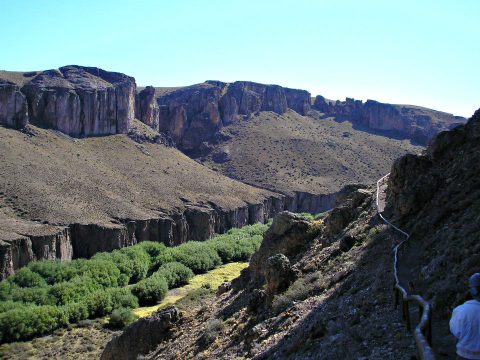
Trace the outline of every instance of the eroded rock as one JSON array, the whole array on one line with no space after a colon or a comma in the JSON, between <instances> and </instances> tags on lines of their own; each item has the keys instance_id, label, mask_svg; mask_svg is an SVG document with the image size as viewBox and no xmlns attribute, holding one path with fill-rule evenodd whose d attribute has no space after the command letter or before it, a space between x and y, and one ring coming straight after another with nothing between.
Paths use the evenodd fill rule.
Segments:
<instances>
[{"instance_id":1,"label":"eroded rock","mask_svg":"<svg viewBox=\"0 0 480 360\"><path fill-rule=\"evenodd\" d=\"M107 345L101 356L101 360L129 360L138 358L139 355L146 354L150 351L156 348L157 345L169 337L171 329L179 323L181 319L181 315L178 309L174 306L170 306L161 310L148 317L140 319L128 326L121 335L113 338Z\"/></svg>"}]
</instances>

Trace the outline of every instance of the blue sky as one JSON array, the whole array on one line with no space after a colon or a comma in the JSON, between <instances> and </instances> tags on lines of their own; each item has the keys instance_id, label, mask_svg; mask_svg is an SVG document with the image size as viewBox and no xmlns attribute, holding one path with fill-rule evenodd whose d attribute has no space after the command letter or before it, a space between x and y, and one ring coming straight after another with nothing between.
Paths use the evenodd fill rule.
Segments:
<instances>
[{"instance_id":1,"label":"blue sky","mask_svg":"<svg viewBox=\"0 0 480 360\"><path fill-rule=\"evenodd\" d=\"M249 80L305 89L315 95L320 94L332 99L343 99L347 96L365 100L369 98L387 102L417 104L469 117L480 105L480 27L478 23L480 0L406 0L398 1L380 0L348 1L297 0L293 1L207 0L144 1L98 0L57 1L49 0L0 0L0 32L2 40L0 51L0 69L21 71L55 68L70 64L89 65L126 73L135 77L138 85L173 86L187 85L210 79L227 81Z\"/></svg>"}]
</instances>

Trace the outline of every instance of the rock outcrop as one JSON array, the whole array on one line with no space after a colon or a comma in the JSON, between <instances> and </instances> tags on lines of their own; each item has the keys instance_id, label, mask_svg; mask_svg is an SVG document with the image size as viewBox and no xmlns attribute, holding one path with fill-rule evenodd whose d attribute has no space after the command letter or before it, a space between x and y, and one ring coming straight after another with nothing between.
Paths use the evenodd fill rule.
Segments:
<instances>
[{"instance_id":1,"label":"rock outcrop","mask_svg":"<svg viewBox=\"0 0 480 360\"><path fill-rule=\"evenodd\" d=\"M395 162L388 180L387 202L388 210L392 212L393 221L410 234L410 244L402 255L404 259L412 258L417 259L414 269L410 270L411 277L410 282L415 285L415 290L430 301L439 317L443 317L446 325L451 314L451 309L467 300L467 280L470 275L480 270L480 219L479 215L480 201L480 108L467 123L452 130L440 133L432 141L424 154L417 156L405 156Z\"/></svg>"},{"instance_id":2,"label":"rock outcrop","mask_svg":"<svg viewBox=\"0 0 480 360\"><path fill-rule=\"evenodd\" d=\"M349 120L355 125L390 135L396 137L410 139L415 143L422 145L428 144L429 140L441 131L450 129L465 122L465 118L442 112L415 106L405 105L396 105L378 102L373 100L368 100L364 103L360 100L356 100L352 98L346 98L345 102L338 101L330 101L319 95L315 98L313 109L317 110L328 116L334 116L340 120Z\"/></svg>"},{"instance_id":3,"label":"rock outcrop","mask_svg":"<svg viewBox=\"0 0 480 360\"><path fill-rule=\"evenodd\" d=\"M0 214L0 279L3 279L14 273L16 269L20 268L32 261L39 260L54 260L67 261L73 259L73 254L72 241L70 233L70 228L61 226L54 226L41 224L16 218L6 218L4 214Z\"/></svg>"},{"instance_id":4,"label":"rock outcrop","mask_svg":"<svg viewBox=\"0 0 480 360\"><path fill-rule=\"evenodd\" d=\"M123 133L127 133L134 118L135 95L136 85L134 79L123 74L111 72L92 67L66 66L56 70L51 70L25 75L27 81L18 86L10 82L2 80L0 84L0 124L17 128L25 126L28 122L37 126L58 130L65 134L75 137L97 136Z\"/></svg>"},{"instance_id":5,"label":"rock outcrop","mask_svg":"<svg viewBox=\"0 0 480 360\"><path fill-rule=\"evenodd\" d=\"M181 321L181 314L175 306L170 306L161 310L148 317L142 318L128 326L121 335L113 338L106 346L101 356L101 360L126 360L137 359L140 355L144 355L154 349L160 343L169 338L171 329Z\"/></svg>"},{"instance_id":6,"label":"rock outcrop","mask_svg":"<svg viewBox=\"0 0 480 360\"><path fill-rule=\"evenodd\" d=\"M247 118L252 114L261 111L271 111L281 115L290 109L304 115L310 111L311 96L307 91L286 88L276 85L266 85L252 82L240 81L232 83L225 83L218 81L207 81L207 82L182 88L155 96L155 88L147 87L138 93L137 98L136 111L137 117L143 122L154 128L171 135L180 149L190 154L201 152L205 143L212 143L216 141L222 127Z\"/></svg>"},{"instance_id":7,"label":"rock outcrop","mask_svg":"<svg viewBox=\"0 0 480 360\"><path fill-rule=\"evenodd\" d=\"M27 103L24 95L20 91L17 85L9 81L0 79L0 125L3 125L19 129L23 128L28 122L28 112Z\"/></svg>"},{"instance_id":8,"label":"rock outcrop","mask_svg":"<svg viewBox=\"0 0 480 360\"><path fill-rule=\"evenodd\" d=\"M310 242L316 234L313 224L307 221L295 214L288 212L282 212L274 218L273 223L264 236L260 249L252 256L248 269L248 277L252 284L256 286L265 282L267 275L268 269L273 267L269 265L269 258L274 255L281 254L287 258L297 255L300 249ZM279 262L273 259L272 264Z\"/></svg>"}]
</instances>

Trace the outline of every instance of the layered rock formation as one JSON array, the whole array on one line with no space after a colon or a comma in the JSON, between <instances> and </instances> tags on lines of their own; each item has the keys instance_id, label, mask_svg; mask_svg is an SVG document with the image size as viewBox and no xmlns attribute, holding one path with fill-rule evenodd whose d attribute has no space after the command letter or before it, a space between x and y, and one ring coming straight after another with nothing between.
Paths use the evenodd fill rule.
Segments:
<instances>
[{"instance_id":1,"label":"layered rock formation","mask_svg":"<svg viewBox=\"0 0 480 360\"><path fill-rule=\"evenodd\" d=\"M6 126L21 129L28 123L28 114L27 103L24 95L20 91L18 86L12 82L6 80L0 79L0 124Z\"/></svg>"},{"instance_id":2,"label":"layered rock formation","mask_svg":"<svg viewBox=\"0 0 480 360\"><path fill-rule=\"evenodd\" d=\"M147 87L137 94L137 117L143 122L154 128L159 124L158 129L172 135L179 148L188 153L194 153L202 150L204 143L211 143L215 141L221 128L234 122L247 118L252 114L261 111L271 111L281 115L290 108L302 115L306 115L310 109L311 96L307 91L286 88L276 85L267 85L251 82L239 81L232 83L225 83L218 81L208 81L204 83L178 89L161 94L155 95L155 88Z\"/></svg>"},{"instance_id":3,"label":"layered rock formation","mask_svg":"<svg viewBox=\"0 0 480 360\"><path fill-rule=\"evenodd\" d=\"M134 79L123 74L105 71L99 68L75 66L66 66L56 70L49 70L37 73L26 73L21 77L16 76L21 87L4 80L0 84L0 124L17 128L23 128L28 122L37 126L54 129L74 137L96 136L123 133L127 132L134 117L135 95L136 85ZM2 77L14 76L8 73L2 73Z\"/></svg>"},{"instance_id":4,"label":"layered rock formation","mask_svg":"<svg viewBox=\"0 0 480 360\"><path fill-rule=\"evenodd\" d=\"M372 100L367 100L364 104L361 100L357 100L347 97L345 102L328 100L321 96L316 96L314 103L313 108L329 116L334 116L341 120L347 120L364 128L370 129L397 137L410 139L415 143L422 145L426 145L432 137L441 131L450 129L465 122L467 119L438 111L410 105L397 105L382 103Z\"/></svg>"}]
</instances>

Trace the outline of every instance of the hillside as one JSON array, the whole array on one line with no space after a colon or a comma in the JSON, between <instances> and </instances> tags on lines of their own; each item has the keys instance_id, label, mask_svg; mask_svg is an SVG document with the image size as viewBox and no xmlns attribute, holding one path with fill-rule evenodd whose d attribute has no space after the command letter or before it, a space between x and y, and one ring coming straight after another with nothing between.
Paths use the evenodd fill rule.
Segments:
<instances>
[{"instance_id":1,"label":"hillside","mask_svg":"<svg viewBox=\"0 0 480 360\"><path fill-rule=\"evenodd\" d=\"M366 188L349 192L344 202L326 215L308 220L287 212L278 215L264 237L260 249L253 256L247 269L231 283L232 289L204 296L180 312L174 308L166 309L145 320L132 325L107 345L101 359L124 358L116 351L130 343L129 354L148 354L147 359L228 359L235 358L272 359L338 359L355 358L384 359L410 359L416 356L413 338L406 330L399 310L393 311L392 281L393 277L392 246L401 240L380 221L375 208L375 188ZM399 268L402 285L411 293L421 294L431 303L433 314L433 349L438 360L454 358L454 340L447 327L452 308L468 299L467 280L469 275L479 271L480 200L479 171L480 110L464 125L438 135L423 155L407 155L394 162L388 182L387 206L394 222L410 233L411 237L399 256ZM162 329L162 340L141 349L132 343L132 337L148 336L144 329ZM410 318L416 323L416 307L412 305Z\"/></svg>"},{"instance_id":2,"label":"hillside","mask_svg":"<svg viewBox=\"0 0 480 360\"><path fill-rule=\"evenodd\" d=\"M153 131L138 121L129 135L117 135L79 139L70 138L59 132L30 126L24 132L0 127L0 179L2 185L0 197L1 251L1 262L3 275L33 259L52 258L67 260L72 257L89 256L100 250L110 250L148 239L173 244L181 243L189 239L205 240L215 232L223 232L232 227L264 220L283 208L283 198L264 190L256 189L221 175L192 160L174 148L162 144L160 134L143 142Z\"/></svg>"},{"instance_id":3,"label":"hillside","mask_svg":"<svg viewBox=\"0 0 480 360\"><path fill-rule=\"evenodd\" d=\"M369 183L386 173L394 159L408 152L420 152L422 148L413 146L407 141L395 140L357 130L348 122L339 123L331 119L324 119L302 116L292 110L280 115L270 112L261 112L257 115L252 115L248 121L237 122L224 128L221 133L221 140L212 147L209 155L201 159L202 163L230 177L252 185L287 194L301 193L322 194L333 194L347 184L358 183ZM307 211L314 212L322 209L303 209Z\"/></svg>"}]
</instances>

